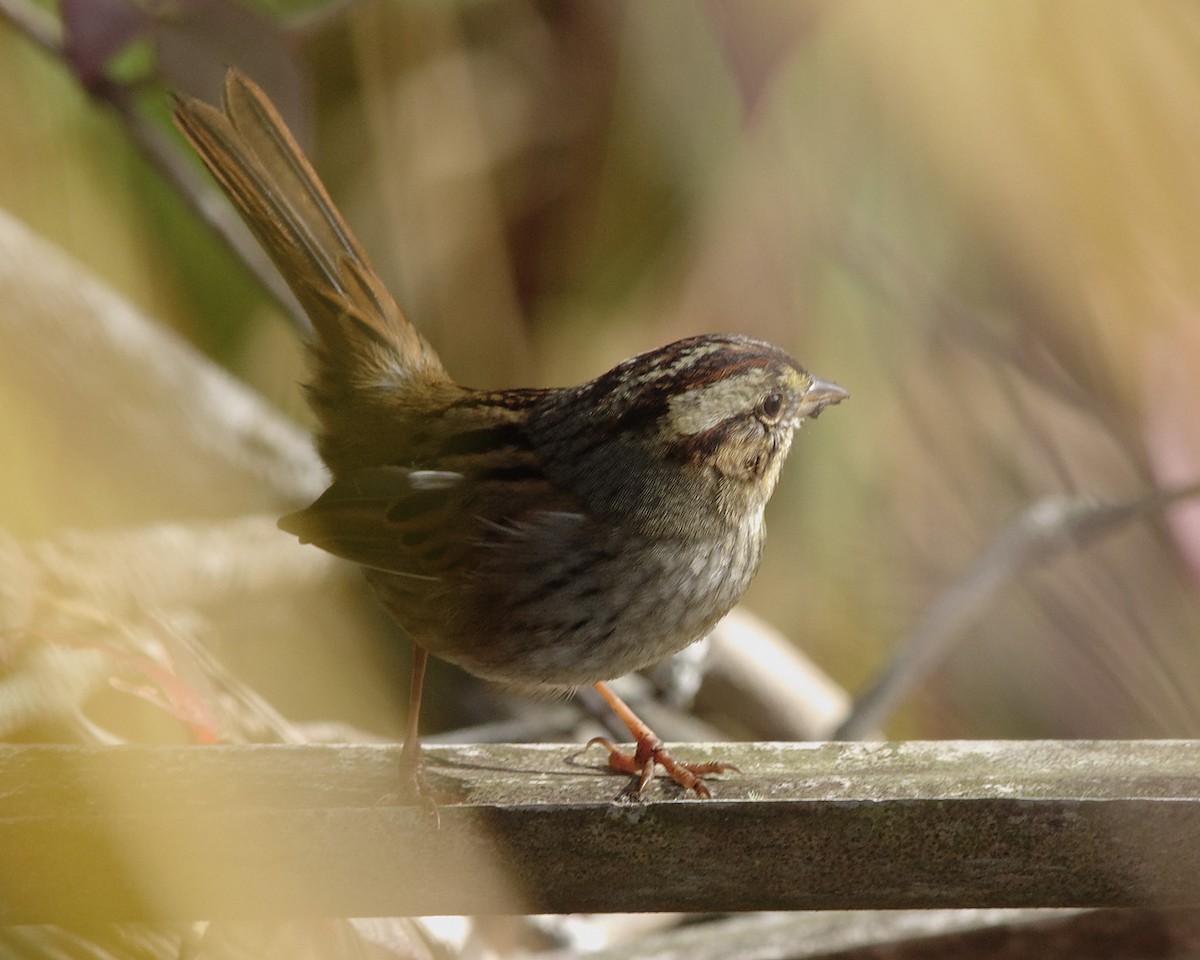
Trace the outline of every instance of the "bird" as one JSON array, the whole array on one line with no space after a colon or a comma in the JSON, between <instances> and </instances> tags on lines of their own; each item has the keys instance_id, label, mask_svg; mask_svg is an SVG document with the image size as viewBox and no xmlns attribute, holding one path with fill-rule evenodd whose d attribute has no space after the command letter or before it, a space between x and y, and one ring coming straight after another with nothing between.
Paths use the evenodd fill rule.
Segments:
<instances>
[{"instance_id":1,"label":"bird","mask_svg":"<svg viewBox=\"0 0 1200 960\"><path fill-rule=\"evenodd\" d=\"M631 733L632 752L598 736L587 744L607 749L609 768L636 777L629 791L642 798L660 766L686 796L711 797L705 777L738 769L727 761L682 762L608 685L615 678L659 662L705 636L742 596L760 564L765 534L764 511L799 426L850 395L840 385L815 377L777 345L736 333L698 334L634 356L586 383L570 387L479 390L458 384L391 294L267 95L237 68L227 71L221 109L181 93L174 98L174 121L272 259L312 323L309 401L318 421L317 446L333 480L314 503L279 520L282 530L362 567L379 600L415 645L403 754L421 793L429 794L418 737L421 697L428 656L441 658L476 676L524 693L565 693L592 684Z\"/></svg>"}]
</instances>

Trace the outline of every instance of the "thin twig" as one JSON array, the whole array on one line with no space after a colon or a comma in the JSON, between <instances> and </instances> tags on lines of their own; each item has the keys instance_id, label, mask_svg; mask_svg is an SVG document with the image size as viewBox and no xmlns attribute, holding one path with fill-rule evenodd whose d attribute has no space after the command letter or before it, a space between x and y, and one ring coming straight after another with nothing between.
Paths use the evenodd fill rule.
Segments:
<instances>
[{"instance_id":1,"label":"thin twig","mask_svg":"<svg viewBox=\"0 0 1200 960\"><path fill-rule=\"evenodd\" d=\"M61 26L51 13L42 8L24 0L0 0L0 17L6 20L19 32L46 52L61 59L63 55L63 46Z\"/></svg>"},{"instance_id":2,"label":"thin twig","mask_svg":"<svg viewBox=\"0 0 1200 960\"><path fill-rule=\"evenodd\" d=\"M93 99L108 106L122 123L130 140L141 155L163 176L245 265L301 331L307 334L311 329L306 315L259 244L215 186L201 175L198 165L189 160L181 139L166 136L160 125L150 121L137 106L134 87L106 79L89 85L87 91ZM20 33L70 70L61 24L42 9L22 0L0 0L0 15Z\"/></svg>"},{"instance_id":3,"label":"thin twig","mask_svg":"<svg viewBox=\"0 0 1200 960\"><path fill-rule=\"evenodd\" d=\"M1177 501L1200 495L1200 482L1169 490L1157 490L1121 504L1102 504L1081 496L1046 498L1027 507L996 537L966 574L942 593L910 636L878 676L859 697L851 713L831 733L830 740L857 740L871 735L932 668L943 659L957 638L980 617L993 598L1019 574L1071 548L1079 548L1134 520L1159 512Z\"/></svg>"}]
</instances>

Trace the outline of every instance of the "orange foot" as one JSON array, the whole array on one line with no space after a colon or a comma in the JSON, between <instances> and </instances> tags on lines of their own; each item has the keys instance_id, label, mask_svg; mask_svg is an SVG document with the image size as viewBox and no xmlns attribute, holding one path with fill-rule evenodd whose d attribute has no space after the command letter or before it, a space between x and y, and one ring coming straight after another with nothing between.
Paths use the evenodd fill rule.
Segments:
<instances>
[{"instance_id":1,"label":"orange foot","mask_svg":"<svg viewBox=\"0 0 1200 960\"><path fill-rule=\"evenodd\" d=\"M730 771L741 772L735 765L716 761L696 764L677 761L669 755L661 739L604 682L597 682L593 686L631 733L636 744L634 754L623 753L612 741L602 737L593 738L587 745L587 749L596 744L603 745L609 752L609 764L612 769L639 777L636 787L629 792L636 798L641 798L653 777L656 764L662 766L671 778L686 791L692 791L700 798L711 798L711 793L700 776Z\"/></svg>"},{"instance_id":2,"label":"orange foot","mask_svg":"<svg viewBox=\"0 0 1200 960\"><path fill-rule=\"evenodd\" d=\"M711 792L701 777L706 775L723 773L728 771L741 772L734 764L715 761L700 763L688 763L675 760L667 751L661 740L651 733L637 740L635 751L631 754L622 751L611 741L603 737L596 737L588 742L587 748L600 744L609 751L608 763L611 768L619 772L638 776L637 785L628 791L634 798L641 798L653 777L656 764L663 767L669 776L684 790L693 792L701 799L711 798Z\"/></svg>"}]
</instances>

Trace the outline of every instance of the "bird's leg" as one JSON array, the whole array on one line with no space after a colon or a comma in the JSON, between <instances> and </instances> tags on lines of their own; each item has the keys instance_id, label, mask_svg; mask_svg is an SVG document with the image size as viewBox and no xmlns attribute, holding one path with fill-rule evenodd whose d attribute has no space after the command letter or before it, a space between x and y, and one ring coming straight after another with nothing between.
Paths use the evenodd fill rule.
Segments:
<instances>
[{"instance_id":1,"label":"bird's leg","mask_svg":"<svg viewBox=\"0 0 1200 960\"><path fill-rule=\"evenodd\" d=\"M669 776L686 791L691 791L701 798L710 798L711 794L701 776L740 770L732 764L714 761L703 763L687 763L676 760L669 755L663 742L645 722L603 682L596 682L595 688L629 730L635 742L635 751L631 754L622 752L612 741L602 737L593 738L586 746L601 745L609 751L609 766L617 771L638 776L639 780L632 794L640 799L653 777L655 764L662 766Z\"/></svg>"},{"instance_id":2,"label":"bird's leg","mask_svg":"<svg viewBox=\"0 0 1200 960\"><path fill-rule=\"evenodd\" d=\"M419 736L419 720L422 692L429 653L422 647L414 645L414 655L406 720L405 737L401 753L401 770L410 777L417 793L426 805L436 814L437 794L429 784L424 773L424 765Z\"/></svg>"}]
</instances>

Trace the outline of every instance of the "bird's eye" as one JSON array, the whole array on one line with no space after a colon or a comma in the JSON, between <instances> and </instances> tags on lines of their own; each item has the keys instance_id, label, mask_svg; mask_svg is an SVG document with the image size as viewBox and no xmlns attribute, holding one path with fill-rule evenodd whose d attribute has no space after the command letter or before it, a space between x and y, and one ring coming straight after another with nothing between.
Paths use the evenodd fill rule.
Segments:
<instances>
[{"instance_id":1,"label":"bird's eye","mask_svg":"<svg viewBox=\"0 0 1200 960\"><path fill-rule=\"evenodd\" d=\"M777 393L773 393L766 396L761 402L760 407L762 414L769 419L773 419L777 417L782 409L783 399L781 395Z\"/></svg>"}]
</instances>

